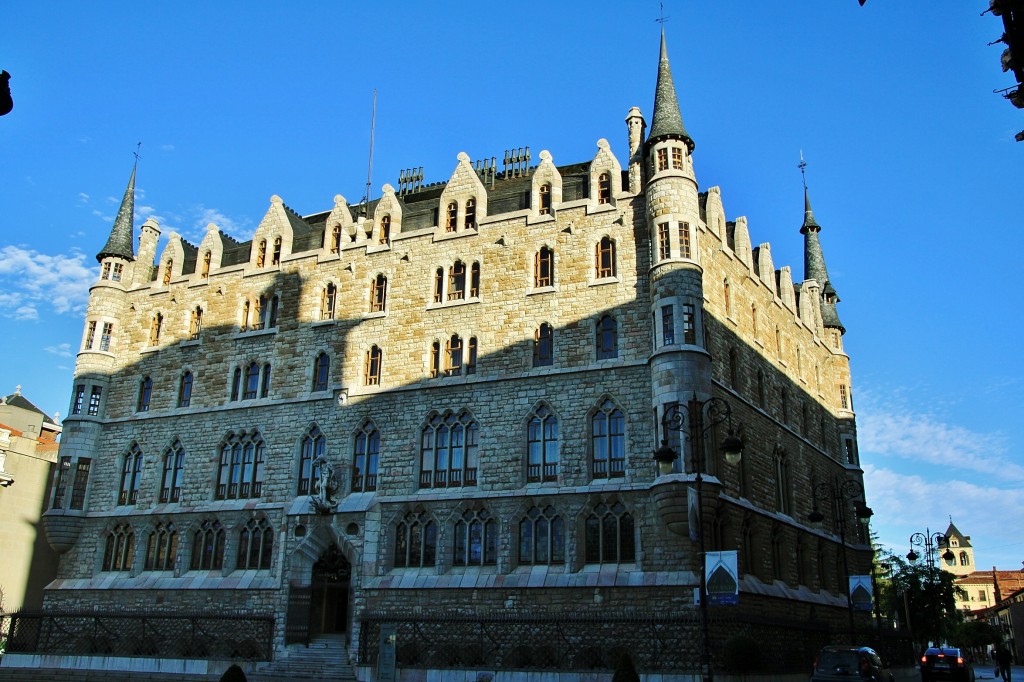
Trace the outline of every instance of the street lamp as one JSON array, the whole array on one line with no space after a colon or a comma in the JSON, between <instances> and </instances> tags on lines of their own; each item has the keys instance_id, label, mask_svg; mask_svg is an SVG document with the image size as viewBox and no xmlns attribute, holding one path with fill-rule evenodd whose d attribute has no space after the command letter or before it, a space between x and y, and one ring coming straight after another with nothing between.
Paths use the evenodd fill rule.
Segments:
<instances>
[{"instance_id":1,"label":"street lamp","mask_svg":"<svg viewBox=\"0 0 1024 682\"><path fill-rule=\"evenodd\" d=\"M836 525L839 532L844 572L847 580L846 588L850 645L854 643L854 624L852 595L849 585L850 573L846 547L847 504L851 501L855 502L854 509L858 521L863 524L867 524L873 514L871 508L866 506L862 500L858 499L863 493L863 485L852 479L841 479L838 475L830 482L822 482L813 487L813 509L807 518L813 523L820 523L824 518L817 505L818 500L829 502L834 514Z\"/></svg>"},{"instance_id":2,"label":"street lamp","mask_svg":"<svg viewBox=\"0 0 1024 682\"><path fill-rule=\"evenodd\" d=\"M939 532L931 533L927 527L925 533L916 532L911 535L909 539L911 548L907 555L907 559L914 563L921 556L914 550L914 546L923 548L925 551L925 557L930 569L934 567L934 563L937 556L939 548L945 546L946 550L940 557L948 562L953 560L955 556L948 546L948 539L943 533Z\"/></svg>"},{"instance_id":3,"label":"street lamp","mask_svg":"<svg viewBox=\"0 0 1024 682\"><path fill-rule=\"evenodd\" d=\"M728 463L736 465L742 456L743 443L733 430L731 407L724 399L712 397L702 401L694 394L685 407L676 404L667 409L663 419L663 444L653 453L659 467L659 475L672 474L673 464L680 454L669 446L666 434L669 429L682 433L691 444L691 469L694 473L696 501L700 526L698 533L700 564L699 589L699 612L702 641L701 663L702 669L702 679L706 682L713 682L707 600L705 536L703 529L703 472L705 467L704 438L715 426L728 422L728 433L719 448Z\"/></svg>"}]
</instances>

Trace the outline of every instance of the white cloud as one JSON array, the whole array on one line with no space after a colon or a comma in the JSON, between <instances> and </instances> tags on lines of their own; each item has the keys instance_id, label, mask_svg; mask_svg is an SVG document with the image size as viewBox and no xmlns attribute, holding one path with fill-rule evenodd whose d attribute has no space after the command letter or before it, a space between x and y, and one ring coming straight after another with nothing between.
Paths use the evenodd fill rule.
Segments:
<instances>
[{"instance_id":1,"label":"white cloud","mask_svg":"<svg viewBox=\"0 0 1024 682\"><path fill-rule=\"evenodd\" d=\"M69 343L63 343L56 346L50 346L43 349L49 353L54 354L60 357L72 357L71 346Z\"/></svg>"},{"instance_id":2,"label":"white cloud","mask_svg":"<svg viewBox=\"0 0 1024 682\"><path fill-rule=\"evenodd\" d=\"M8 245L0 249L0 284L6 293L0 302L6 302L14 306L13 312L0 313L21 320L39 319L39 308L47 308L58 314L70 313L79 314L83 311L88 298L89 287L96 278L96 270L86 265L84 253L77 251L67 254L50 255L18 246Z\"/></svg>"},{"instance_id":3,"label":"white cloud","mask_svg":"<svg viewBox=\"0 0 1024 682\"><path fill-rule=\"evenodd\" d=\"M80 204L88 204L90 200L90 196L87 193L81 192L78 195Z\"/></svg>"},{"instance_id":4,"label":"white cloud","mask_svg":"<svg viewBox=\"0 0 1024 682\"><path fill-rule=\"evenodd\" d=\"M175 149L174 145L170 144L165 144L160 146L160 150L169 152L170 151L174 151Z\"/></svg>"},{"instance_id":5,"label":"white cloud","mask_svg":"<svg viewBox=\"0 0 1024 682\"><path fill-rule=\"evenodd\" d=\"M217 209L199 205L194 208L196 217L193 223L193 230L189 236L195 238L197 244L206 233L206 226L210 223L216 224L218 228L240 241L245 241L252 238L254 231L249 220L236 221Z\"/></svg>"}]
</instances>

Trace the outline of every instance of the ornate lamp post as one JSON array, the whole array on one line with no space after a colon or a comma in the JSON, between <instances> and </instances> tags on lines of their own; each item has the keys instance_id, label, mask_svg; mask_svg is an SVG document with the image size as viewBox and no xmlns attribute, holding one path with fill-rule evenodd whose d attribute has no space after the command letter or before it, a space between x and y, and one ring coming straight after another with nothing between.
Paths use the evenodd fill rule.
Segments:
<instances>
[{"instance_id":1,"label":"ornate lamp post","mask_svg":"<svg viewBox=\"0 0 1024 682\"><path fill-rule=\"evenodd\" d=\"M732 429L731 408L724 399L713 397L700 402L695 393L686 406L674 405L663 416L663 436L669 429L683 433L691 445L691 459L690 466L695 475L694 480L699 523L698 536L700 560L699 595L699 613L702 643L701 657L702 679L706 682L713 682L707 600L705 536L703 526L703 472L705 467L704 438L710 430L722 423L728 422L728 434L719 448L730 464L737 464L742 456L743 442ZM672 473L673 465L679 454L668 445L667 437L663 437L662 444L654 453L654 458L658 463L660 476Z\"/></svg>"},{"instance_id":2,"label":"ornate lamp post","mask_svg":"<svg viewBox=\"0 0 1024 682\"><path fill-rule=\"evenodd\" d=\"M920 556L913 547L919 547L925 550L925 557L930 569L935 569L935 561L938 556L938 550L945 546L946 550L941 556L945 561L950 561L956 557L948 546L948 538L941 532L931 533L927 527L925 533L915 532L910 537L910 550L906 556L911 562L915 562Z\"/></svg>"},{"instance_id":3,"label":"ornate lamp post","mask_svg":"<svg viewBox=\"0 0 1024 682\"><path fill-rule=\"evenodd\" d=\"M854 622L852 596L849 587L850 572L846 548L846 527L849 502L854 501L855 514L860 523L867 524L874 513L860 498L863 493L863 486L853 479L843 479L838 475L830 482L823 482L814 486L813 491L814 508L807 518L813 523L820 523L824 518L817 505L818 500L830 502L837 528L839 532L844 573L847 581L848 631L850 643L854 644Z\"/></svg>"}]
</instances>

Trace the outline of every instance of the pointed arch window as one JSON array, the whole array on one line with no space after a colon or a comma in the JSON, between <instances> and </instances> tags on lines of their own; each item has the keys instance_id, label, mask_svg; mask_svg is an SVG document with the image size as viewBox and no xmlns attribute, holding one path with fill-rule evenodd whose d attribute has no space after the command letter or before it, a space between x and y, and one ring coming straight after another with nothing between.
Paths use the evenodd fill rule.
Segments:
<instances>
[{"instance_id":1,"label":"pointed arch window","mask_svg":"<svg viewBox=\"0 0 1024 682\"><path fill-rule=\"evenodd\" d=\"M265 239L264 239L259 242L257 251L256 262L256 268L263 268L265 265L266 257L267 243Z\"/></svg>"},{"instance_id":2,"label":"pointed arch window","mask_svg":"<svg viewBox=\"0 0 1024 682\"><path fill-rule=\"evenodd\" d=\"M244 380L244 388L242 396L243 400L255 399L258 395L259 383L259 374L260 370L259 365L255 362L251 362L246 366Z\"/></svg>"},{"instance_id":3,"label":"pointed arch window","mask_svg":"<svg viewBox=\"0 0 1024 682\"><path fill-rule=\"evenodd\" d=\"M565 563L565 535L564 520L553 507L549 506L543 509L536 507L531 508L519 523L519 548L518 552L520 565L545 565Z\"/></svg>"},{"instance_id":4,"label":"pointed arch window","mask_svg":"<svg viewBox=\"0 0 1024 682\"><path fill-rule=\"evenodd\" d=\"M445 214L445 226L446 232L454 232L456 229L458 208L456 202L450 202L447 206Z\"/></svg>"},{"instance_id":5,"label":"pointed arch window","mask_svg":"<svg viewBox=\"0 0 1024 682\"><path fill-rule=\"evenodd\" d=\"M773 462L775 482L776 500L776 509L780 514L791 514L789 464L785 451L777 447L773 455Z\"/></svg>"},{"instance_id":6,"label":"pointed arch window","mask_svg":"<svg viewBox=\"0 0 1024 682\"><path fill-rule=\"evenodd\" d=\"M174 503L180 500L185 454L183 447L178 440L164 453L160 493L159 498L160 503Z\"/></svg>"},{"instance_id":7,"label":"pointed arch window","mask_svg":"<svg viewBox=\"0 0 1024 682\"><path fill-rule=\"evenodd\" d=\"M192 390L193 389L194 377L192 371L185 371L182 375L180 379L177 404L177 407L182 408L190 406Z\"/></svg>"},{"instance_id":8,"label":"pointed arch window","mask_svg":"<svg viewBox=\"0 0 1024 682\"><path fill-rule=\"evenodd\" d=\"M468 342L467 347L467 354L465 366L465 373L468 375L476 373L477 365L478 342L476 337L471 337Z\"/></svg>"},{"instance_id":9,"label":"pointed arch window","mask_svg":"<svg viewBox=\"0 0 1024 682\"><path fill-rule=\"evenodd\" d=\"M529 419L527 426L527 482L536 482L557 481L559 472L559 422L554 413L547 406L543 405L536 409Z\"/></svg>"},{"instance_id":10,"label":"pointed arch window","mask_svg":"<svg viewBox=\"0 0 1024 682\"><path fill-rule=\"evenodd\" d=\"M341 224L336 224L332 227L330 241L330 251L333 255L339 253L341 241Z\"/></svg>"},{"instance_id":11,"label":"pointed arch window","mask_svg":"<svg viewBox=\"0 0 1024 682\"><path fill-rule=\"evenodd\" d=\"M476 485L478 466L478 425L469 413L465 412L456 415L450 412L443 415L433 414L421 430L420 475L420 488L438 488Z\"/></svg>"},{"instance_id":12,"label":"pointed arch window","mask_svg":"<svg viewBox=\"0 0 1024 682\"><path fill-rule=\"evenodd\" d=\"M197 306L191 313L189 332L189 340L198 340L202 328L203 314L203 309L201 306Z\"/></svg>"},{"instance_id":13,"label":"pointed arch window","mask_svg":"<svg viewBox=\"0 0 1024 682\"><path fill-rule=\"evenodd\" d=\"M325 352L322 351L314 358L312 392L319 392L328 390L330 375L330 356Z\"/></svg>"},{"instance_id":14,"label":"pointed arch window","mask_svg":"<svg viewBox=\"0 0 1024 682\"><path fill-rule=\"evenodd\" d=\"M251 304L249 300L245 300L243 303L241 319L240 329L243 333L248 329L249 319Z\"/></svg>"},{"instance_id":15,"label":"pointed arch window","mask_svg":"<svg viewBox=\"0 0 1024 682\"><path fill-rule=\"evenodd\" d=\"M300 442L299 471L297 490L297 495L307 495L313 493L313 482L319 478L319 465L313 464L318 458L325 455L326 449L326 438L317 425L312 425L307 430Z\"/></svg>"},{"instance_id":16,"label":"pointed arch window","mask_svg":"<svg viewBox=\"0 0 1024 682\"><path fill-rule=\"evenodd\" d=\"M115 526L107 535L102 567L103 571L129 572L132 568L135 548L135 536L130 524L120 524Z\"/></svg>"},{"instance_id":17,"label":"pointed arch window","mask_svg":"<svg viewBox=\"0 0 1024 682\"><path fill-rule=\"evenodd\" d=\"M177 551L178 535L173 523L159 523L154 530L150 532L147 543L144 570L149 571L173 571Z\"/></svg>"},{"instance_id":18,"label":"pointed arch window","mask_svg":"<svg viewBox=\"0 0 1024 682\"><path fill-rule=\"evenodd\" d=\"M391 216L389 214L385 214L381 219L380 223L379 244L384 245L389 244L390 242Z\"/></svg>"},{"instance_id":19,"label":"pointed arch window","mask_svg":"<svg viewBox=\"0 0 1024 682\"><path fill-rule=\"evenodd\" d=\"M456 376L461 374L463 361L463 346L461 338L457 335L453 335L446 344L445 355L445 376Z\"/></svg>"},{"instance_id":20,"label":"pointed arch window","mask_svg":"<svg viewBox=\"0 0 1024 682\"><path fill-rule=\"evenodd\" d=\"M723 280L723 297L726 316L731 316L732 312L730 283L727 278Z\"/></svg>"},{"instance_id":21,"label":"pointed arch window","mask_svg":"<svg viewBox=\"0 0 1024 682\"><path fill-rule=\"evenodd\" d=\"M599 175L598 182L598 204L606 204L610 203L611 195L611 190L610 175L607 171Z\"/></svg>"},{"instance_id":22,"label":"pointed arch window","mask_svg":"<svg viewBox=\"0 0 1024 682\"><path fill-rule=\"evenodd\" d=\"M596 276L598 279L612 277L616 276L616 248L615 241L609 237L605 235L596 246L595 263Z\"/></svg>"},{"instance_id":23,"label":"pointed arch window","mask_svg":"<svg viewBox=\"0 0 1024 682\"><path fill-rule=\"evenodd\" d=\"M435 272L434 281L433 303L441 303L443 300L444 268L437 268Z\"/></svg>"},{"instance_id":24,"label":"pointed arch window","mask_svg":"<svg viewBox=\"0 0 1024 682\"><path fill-rule=\"evenodd\" d=\"M464 223L466 229L476 229L476 202L475 198L470 198L466 201L465 208L465 218Z\"/></svg>"},{"instance_id":25,"label":"pointed arch window","mask_svg":"<svg viewBox=\"0 0 1024 682\"><path fill-rule=\"evenodd\" d=\"M533 367L550 366L553 364L553 329L551 325L547 323L542 323L538 328L535 334L533 353Z\"/></svg>"},{"instance_id":26,"label":"pointed arch window","mask_svg":"<svg viewBox=\"0 0 1024 682\"><path fill-rule=\"evenodd\" d=\"M210 271L212 259L212 254L210 250L206 250L203 257L203 262L201 272L201 277L205 279L209 278Z\"/></svg>"},{"instance_id":27,"label":"pointed arch window","mask_svg":"<svg viewBox=\"0 0 1024 682\"><path fill-rule=\"evenodd\" d=\"M432 567L436 564L437 530L435 522L424 512L419 513L411 512L396 524L395 533L395 543L394 564L395 568L412 567Z\"/></svg>"},{"instance_id":28,"label":"pointed arch window","mask_svg":"<svg viewBox=\"0 0 1024 682\"><path fill-rule=\"evenodd\" d=\"M384 312L386 304L387 279L384 274L380 273L371 281L370 304L370 312Z\"/></svg>"},{"instance_id":29,"label":"pointed arch window","mask_svg":"<svg viewBox=\"0 0 1024 682\"><path fill-rule=\"evenodd\" d=\"M236 568L240 570L264 570L271 569L273 544L273 531L268 521L264 518L257 519L253 518L246 523L240 532Z\"/></svg>"},{"instance_id":30,"label":"pointed arch window","mask_svg":"<svg viewBox=\"0 0 1024 682\"><path fill-rule=\"evenodd\" d=\"M321 320L327 320L334 319L337 296L337 287L333 282L329 282L325 287L322 293L321 308Z\"/></svg>"},{"instance_id":31,"label":"pointed arch window","mask_svg":"<svg viewBox=\"0 0 1024 682\"><path fill-rule=\"evenodd\" d=\"M738 391L738 358L736 349L730 346L728 353L728 368L730 387Z\"/></svg>"},{"instance_id":32,"label":"pointed arch window","mask_svg":"<svg viewBox=\"0 0 1024 682\"><path fill-rule=\"evenodd\" d=\"M168 286L171 280L173 265L173 260L169 259L167 260L164 266L163 280L162 283L164 286Z\"/></svg>"},{"instance_id":33,"label":"pointed arch window","mask_svg":"<svg viewBox=\"0 0 1024 682\"><path fill-rule=\"evenodd\" d=\"M596 505L591 513L585 518L584 529L585 562L598 564L635 562L634 520L620 501L610 505L603 503Z\"/></svg>"},{"instance_id":34,"label":"pointed arch window","mask_svg":"<svg viewBox=\"0 0 1024 682\"><path fill-rule=\"evenodd\" d=\"M429 376L432 378L437 378L440 374L440 342L435 340L432 344L431 349L430 359Z\"/></svg>"},{"instance_id":35,"label":"pointed arch window","mask_svg":"<svg viewBox=\"0 0 1024 682\"><path fill-rule=\"evenodd\" d=\"M624 428L625 420L623 412L609 399L605 399L591 418L592 466L592 474L594 478L608 478L623 477L625 472L625 447Z\"/></svg>"},{"instance_id":36,"label":"pointed arch window","mask_svg":"<svg viewBox=\"0 0 1024 682\"><path fill-rule=\"evenodd\" d=\"M448 286L447 301L466 299L466 266L461 260L457 260L449 269Z\"/></svg>"},{"instance_id":37,"label":"pointed arch window","mask_svg":"<svg viewBox=\"0 0 1024 682\"><path fill-rule=\"evenodd\" d=\"M257 498L261 496L264 473L264 442L258 433L243 434L230 434L220 447L218 477L215 493L215 499L246 499Z\"/></svg>"},{"instance_id":38,"label":"pointed arch window","mask_svg":"<svg viewBox=\"0 0 1024 682\"><path fill-rule=\"evenodd\" d=\"M554 280L554 252L545 245L535 254L534 273L534 287L537 288L553 286Z\"/></svg>"},{"instance_id":39,"label":"pointed arch window","mask_svg":"<svg viewBox=\"0 0 1024 682\"><path fill-rule=\"evenodd\" d=\"M780 581L784 579L785 570L784 563L785 552L784 541L784 537L782 531L775 531L771 537L771 550L772 572L773 580Z\"/></svg>"},{"instance_id":40,"label":"pointed arch window","mask_svg":"<svg viewBox=\"0 0 1024 682\"><path fill-rule=\"evenodd\" d=\"M498 524L485 509L478 510L467 510L454 525L453 556L453 566L492 565L496 563Z\"/></svg>"},{"instance_id":41,"label":"pointed arch window","mask_svg":"<svg viewBox=\"0 0 1024 682\"><path fill-rule=\"evenodd\" d=\"M149 411L153 385L151 377L147 376L140 380L137 403L137 412L144 412Z\"/></svg>"},{"instance_id":42,"label":"pointed arch window","mask_svg":"<svg viewBox=\"0 0 1024 682\"><path fill-rule=\"evenodd\" d=\"M265 295L259 297L256 313L259 323L253 325L253 329L271 329L277 327L279 308L279 295Z\"/></svg>"},{"instance_id":43,"label":"pointed arch window","mask_svg":"<svg viewBox=\"0 0 1024 682\"><path fill-rule=\"evenodd\" d=\"M212 520L204 520L193 533L190 570L220 570L223 566L223 559L226 533L220 522Z\"/></svg>"},{"instance_id":44,"label":"pointed arch window","mask_svg":"<svg viewBox=\"0 0 1024 682\"><path fill-rule=\"evenodd\" d=\"M366 492L376 490L379 464L380 438L380 433L371 422L366 422L356 436L353 457L353 469L352 492Z\"/></svg>"},{"instance_id":45,"label":"pointed arch window","mask_svg":"<svg viewBox=\"0 0 1024 682\"><path fill-rule=\"evenodd\" d=\"M122 468L118 501L118 505L134 505L137 501L143 470L144 458L139 446L135 442L124 456L122 463Z\"/></svg>"},{"instance_id":46,"label":"pointed arch window","mask_svg":"<svg viewBox=\"0 0 1024 682\"><path fill-rule=\"evenodd\" d=\"M265 399L269 395L271 372L271 364L267 363L262 367L262 377L260 391L260 397Z\"/></svg>"},{"instance_id":47,"label":"pointed arch window","mask_svg":"<svg viewBox=\"0 0 1024 682\"><path fill-rule=\"evenodd\" d=\"M473 262L470 269L470 281L469 296L472 298L478 298L480 290L480 275L481 267L479 262Z\"/></svg>"},{"instance_id":48,"label":"pointed arch window","mask_svg":"<svg viewBox=\"0 0 1024 682\"><path fill-rule=\"evenodd\" d=\"M543 183L538 189L538 197L539 201L538 212L539 215L550 215L551 211L551 183Z\"/></svg>"},{"instance_id":49,"label":"pointed arch window","mask_svg":"<svg viewBox=\"0 0 1024 682\"><path fill-rule=\"evenodd\" d=\"M230 401L239 401L242 382L242 370L239 366L234 369L231 386L231 394Z\"/></svg>"},{"instance_id":50,"label":"pointed arch window","mask_svg":"<svg viewBox=\"0 0 1024 682\"><path fill-rule=\"evenodd\" d=\"M282 237L279 236L275 238L272 259L271 264L275 266L279 265L281 260L282 248Z\"/></svg>"},{"instance_id":51,"label":"pointed arch window","mask_svg":"<svg viewBox=\"0 0 1024 682\"><path fill-rule=\"evenodd\" d=\"M615 319L609 315L604 315L598 321L596 327L596 355L598 360L607 359L612 359L617 357L617 324Z\"/></svg>"},{"instance_id":52,"label":"pointed arch window","mask_svg":"<svg viewBox=\"0 0 1024 682\"><path fill-rule=\"evenodd\" d=\"M159 344L163 321L163 317L161 313L156 313L151 320L149 343L150 346L155 346Z\"/></svg>"},{"instance_id":53,"label":"pointed arch window","mask_svg":"<svg viewBox=\"0 0 1024 682\"><path fill-rule=\"evenodd\" d=\"M365 385L369 386L374 385L379 385L381 380L382 364L382 351L380 347L375 344L367 351L365 371Z\"/></svg>"}]
</instances>

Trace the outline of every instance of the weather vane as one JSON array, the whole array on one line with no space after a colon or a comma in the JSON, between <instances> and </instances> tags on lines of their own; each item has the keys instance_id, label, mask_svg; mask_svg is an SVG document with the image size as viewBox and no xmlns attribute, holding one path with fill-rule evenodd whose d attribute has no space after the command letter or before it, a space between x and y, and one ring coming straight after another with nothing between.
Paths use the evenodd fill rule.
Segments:
<instances>
[{"instance_id":1,"label":"weather vane","mask_svg":"<svg viewBox=\"0 0 1024 682\"><path fill-rule=\"evenodd\" d=\"M137 163L140 158L140 156L139 152L141 148L141 142L137 142L137 148L136 152L133 153L135 157Z\"/></svg>"},{"instance_id":2,"label":"weather vane","mask_svg":"<svg viewBox=\"0 0 1024 682\"><path fill-rule=\"evenodd\" d=\"M804 159L803 153L801 148L800 153L800 161L798 165L802 176L803 186L806 192L807 186L805 173L805 169L807 165Z\"/></svg>"},{"instance_id":3,"label":"weather vane","mask_svg":"<svg viewBox=\"0 0 1024 682\"><path fill-rule=\"evenodd\" d=\"M664 24L669 18L664 15L664 3L659 1L659 18L654 21L661 24L664 29Z\"/></svg>"}]
</instances>

